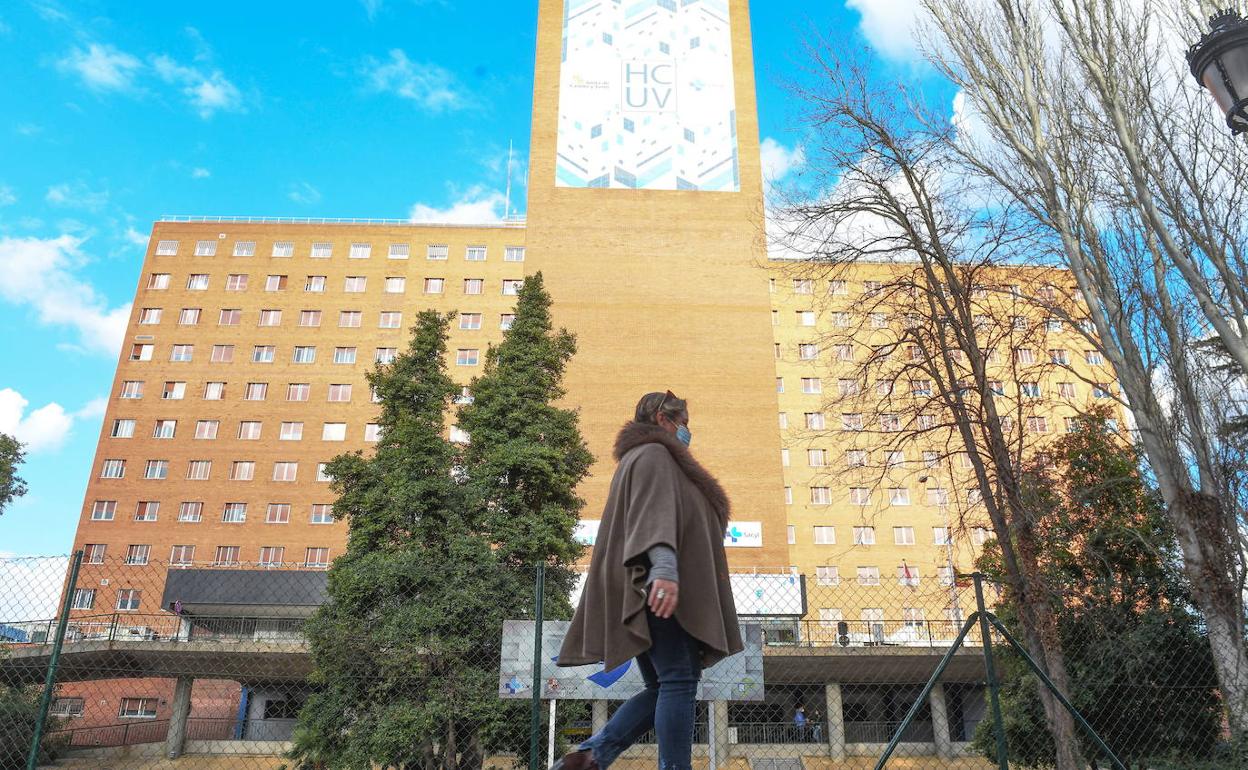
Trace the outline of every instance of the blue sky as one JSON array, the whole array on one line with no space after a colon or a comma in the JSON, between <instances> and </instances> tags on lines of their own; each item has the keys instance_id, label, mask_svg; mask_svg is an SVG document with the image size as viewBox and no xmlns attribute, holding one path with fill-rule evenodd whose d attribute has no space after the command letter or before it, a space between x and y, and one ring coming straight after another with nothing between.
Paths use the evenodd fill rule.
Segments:
<instances>
[{"instance_id":1,"label":"blue sky","mask_svg":"<svg viewBox=\"0 0 1248 770\"><path fill-rule=\"evenodd\" d=\"M11 0L0 6L0 329L0 429L27 441L29 494L0 517L0 553L57 554L70 547L151 222L164 214L461 219L500 217L508 141L514 141L520 160L527 156L537 0L358 0L202 3ZM801 135L781 84L801 75L800 43L812 26L845 41L865 39L888 55L897 71L915 75L908 31L918 0L753 0L752 16L765 163L777 177L802 164ZM522 211L524 189L519 186L514 199Z\"/></svg>"}]
</instances>

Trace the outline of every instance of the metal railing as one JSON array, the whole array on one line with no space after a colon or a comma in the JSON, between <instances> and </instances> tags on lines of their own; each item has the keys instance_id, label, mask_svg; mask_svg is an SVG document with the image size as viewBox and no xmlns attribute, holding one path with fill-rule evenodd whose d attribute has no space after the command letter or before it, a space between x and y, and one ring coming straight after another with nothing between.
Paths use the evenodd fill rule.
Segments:
<instances>
[{"instance_id":1,"label":"metal railing","mask_svg":"<svg viewBox=\"0 0 1248 770\"><path fill-rule=\"evenodd\" d=\"M765 645L775 647L851 647L862 648L917 647L943 649L953 645L961 628L962 620L955 625L947 621L882 620L878 621L837 621L803 620L781 621L769 620L764 625ZM978 639L967 638L964 645L979 646Z\"/></svg>"},{"instance_id":2,"label":"metal railing","mask_svg":"<svg viewBox=\"0 0 1248 770\"><path fill-rule=\"evenodd\" d=\"M218 617L175 615L171 613L149 614L116 612L105 614L71 616L66 631L65 642L69 644L94 641L159 642L198 642L215 641L238 642L304 643L303 628L306 621L302 618ZM45 646L57 621L53 620L36 620L15 624L27 629L40 629L27 638L41 641L2 639L0 643L16 646Z\"/></svg>"},{"instance_id":3,"label":"metal railing","mask_svg":"<svg viewBox=\"0 0 1248 770\"><path fill-rule=\"evenodd\" d=\"M135 717L127 721L104 725L81 727L64 727L49 732L47 739L65 748L105 748L164 742L167 738L170 721ZM191 717L187 720L186 740L195 741L289 741L296 723L296 719L251 719Z\"/></svg>"},{"instance_id":4,"label":"metal railing","mask_svg":"<svg viewBox=\"0 0 1248 770\"><path fill-rule=\"evenodd\" d=\"M893 739L902 723L901 721L845 721L845 743L850 744L856 743L867 744L885 744ZM914 721L907 726L900 738L901 743L932 743L936 739L932 723L928 721Z\"/></svg>"}]
</instances>

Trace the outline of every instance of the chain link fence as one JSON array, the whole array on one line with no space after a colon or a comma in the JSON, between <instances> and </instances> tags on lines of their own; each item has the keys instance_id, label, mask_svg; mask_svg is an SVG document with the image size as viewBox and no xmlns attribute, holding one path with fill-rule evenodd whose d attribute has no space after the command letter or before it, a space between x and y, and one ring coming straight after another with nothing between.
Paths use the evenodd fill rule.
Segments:
<instances>
[{"instance_id":1,"label":"chain link fence","mask_svg":"<svg viewBox=\"0 0 1248 770\"><path fill-rule=\"evenodd\" d=\"M538 637L533 594L518 590L510 618L468 623L472 608L446 606L438 595L411 595L398 605L386 600L367 621L350 623L323 609L332 593L324 564L224 564L205 566L87 556L79 568L74 557L0 559L0 768L336 768L401 767L447 770L542 767L599 728L640 682L636 670L558 669L553 659L562 632L554 585L547 583L547 611ZM887 768L989 768L998 766L992 692L974 589L901 573L894 581L864 573L859 579L783 574L732 575L748 650L706 671L696 715L694 766L746 770L809 770L876 767L889 748ZM1175 609L1133 624L1114 624L1128 613L1061 631L1075 705L1125 768L1212 768L1248 767L1230 747L1201 623L1185 609ZM1006 747L1014 767L1050 767L1053 751L1034 677L1021 657L996 630L990 635ZM615 763L623 770L657 766L657 750L651 733ZM469 576L490 587L535 586L536 569L519 569L506 576ZM427 626L421 612L450 620L455 633L436 638L403 631ZM1080 747L1087 767L1114 767L1114 761L1089 738ZM987 585L987 604L998 604L1000 596Z\"/></svg>"}]
</instances>

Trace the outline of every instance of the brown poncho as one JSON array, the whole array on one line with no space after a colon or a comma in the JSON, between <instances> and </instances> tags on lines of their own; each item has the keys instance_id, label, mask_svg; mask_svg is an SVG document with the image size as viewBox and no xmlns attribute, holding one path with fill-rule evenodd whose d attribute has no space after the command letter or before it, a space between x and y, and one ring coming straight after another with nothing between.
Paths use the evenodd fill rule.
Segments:
<instances>
[{"instance_id":1,"label":"brown poncho","mask_svg":"<svg viewBox=\"0 0 1248 770\"><path fill-rule=\"evenodd\" d=\"M651 643L646 616L647 550L656 545L665 544L677 552L681 596L675 616L683 628L701 643L704 668L743 649L722 541L729 516L729 502L721 486L692 456L685 446L658 426L629 421L620 432L613 452L618 464L603 513L585 587L558 659L559 666L576 666L604 662L609 671L650 648Z\"/></svg>"}]
</instances>

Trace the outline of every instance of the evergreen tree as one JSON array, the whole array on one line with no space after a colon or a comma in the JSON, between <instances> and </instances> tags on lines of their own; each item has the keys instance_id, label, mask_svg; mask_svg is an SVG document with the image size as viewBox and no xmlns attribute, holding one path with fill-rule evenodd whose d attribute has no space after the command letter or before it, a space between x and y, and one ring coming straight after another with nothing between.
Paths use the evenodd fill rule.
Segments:
<instances>
[{"instance_id":1,"label":"evergreen tree","mask_svg":"<svg viewBox=\"0 0 1248 770\"><path fill-rule=\"evenodd\" d=\"M1052 469L1039 462L1027 473L1027 502L1035 513L1037 538L1048 585L1063 586L1063 595L1051 597L1070 674L1071 700L1112 749L1128 765L1167 757L1200 758L1215 750L1220 727L1220 707L1208 641L1203 636L1179 570L1176 539L1164 515L1160 498L1141 478L1137 453L1107 429L1108 411L1101 410L1081 419L1080 429L1056 443ZM998 648L1004 717L1011 758L1025 766L1052 767L1055 761L1038 694L1039 683L1012 649ZM985 720L976 732L976 746L988 758L996 758L991 720ZM1001 573L999 550L989 544L979 565L989 575ZM996 612L1008 626L1017 627L1017 610L1008 599ZM1083 736L1084 756L1097 757L1095 747Z\"/></svg>"}]
</instances>

